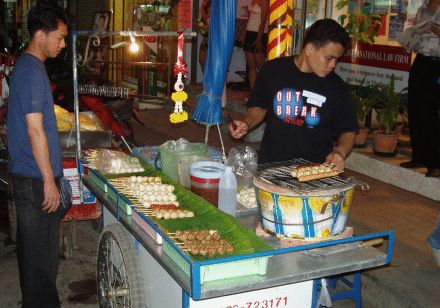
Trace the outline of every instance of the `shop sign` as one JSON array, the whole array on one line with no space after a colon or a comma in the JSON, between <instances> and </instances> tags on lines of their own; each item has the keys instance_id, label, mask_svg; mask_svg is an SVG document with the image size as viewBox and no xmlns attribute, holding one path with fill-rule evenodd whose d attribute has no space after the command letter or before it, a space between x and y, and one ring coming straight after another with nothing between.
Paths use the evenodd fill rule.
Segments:
<instances>
[{"instance_id":1,"label":"shop sign","mask_svg":"<svg viewBox=\"0 0 440 308\"><path fill-rule=\"evenodd\" d=\"M306 281L303 282L287 285L264 289L243 293L204 300L195 301L190 298L188 308L252 308L256 307L263 308L310 308L312 303L313 281Z\"/></svg>"},{"instance_id":2,"label":"shop sign","mask_svg":"<svg viewBox=\"0 0 440 308\"><path fill-rule=\"evenodd\" d=\"M347 82L351 84L359 84L365 78L366 84L388 84L392 74L395 78L395 86L397 91L407 87L409 71L411 64L411 53L406 51L401 47L394 46L362 44L358 43L351 49L347 50L340 60L335 70L338 75Z\"/></svg>"},{"instance_id":3,"label":"shop sign","mask_svg":"<svg viewBox=\"0 0 440 308\"><path fill-rule=\"evenodd\" d=\"M190 29L192 28L192 1L190 0L180 0L178 4L178 28L179 30Z\"/></svg>"}]
</instances>

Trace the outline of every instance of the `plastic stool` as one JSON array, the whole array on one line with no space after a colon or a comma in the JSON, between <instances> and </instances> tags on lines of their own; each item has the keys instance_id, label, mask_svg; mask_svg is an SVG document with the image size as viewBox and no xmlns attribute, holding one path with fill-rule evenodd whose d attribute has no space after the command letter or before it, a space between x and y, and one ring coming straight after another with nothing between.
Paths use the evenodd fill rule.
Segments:
<instances>
[{"instance_id":1,"label":"plastic stool","mask_svg":"<svg viewBox=\"0 0 440 308\"><path fill-rule=\"evenodd\" d=\"M356 303L356 308L362 308L361 287L361 273L356 271L353 275L353 280L351 281L344 276L334 276L328 279L328 283L331 300L335 301L347 299L351 299ZM340 291L336 292L331 292L331 288L335 288L337 281L341 281L345 286L349 287L349 290Z\"/></svg>"}]
</instances>

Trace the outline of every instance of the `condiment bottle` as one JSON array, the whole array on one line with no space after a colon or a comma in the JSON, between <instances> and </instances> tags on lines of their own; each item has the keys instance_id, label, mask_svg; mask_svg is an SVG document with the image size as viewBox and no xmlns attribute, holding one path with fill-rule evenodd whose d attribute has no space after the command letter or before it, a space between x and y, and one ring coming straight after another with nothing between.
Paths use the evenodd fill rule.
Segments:
<instances>
[{"instance_id":1,"label":"condiment bottle","mask_svg":"<svg viewBox=\"0 0 440 308\"><path fill-rule=\"evenodd\" d=\"M232 166L226 166L220 178L219 185L219 189L218 208L224 212L231 215L235 217L236 215L237 186L237 182L236 177L232 169Z\"/></svg>"}]
</instances>

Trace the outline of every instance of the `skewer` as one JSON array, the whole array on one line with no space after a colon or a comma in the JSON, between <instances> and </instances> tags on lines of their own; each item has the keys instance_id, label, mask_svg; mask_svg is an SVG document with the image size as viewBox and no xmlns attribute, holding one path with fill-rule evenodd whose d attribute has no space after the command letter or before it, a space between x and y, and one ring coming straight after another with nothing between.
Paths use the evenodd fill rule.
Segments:
<instances>
[{"instance_id":1,"label":"skewer","mask_svg":"<svg viewBox=\"0 0 440 308\"><path fill-rule=\"evenodd\" d=\"M145 210L137 208L136 208L139 212L146 213L154 213L154 211L152 210Z\"/></svg>"},{"instance_id":2,"label":"skewer","mask_svg":"<svg viewBox=\"0 0 440 308\"><path fill-rule=\"evenodd\" d=\"M118 181L109 181L111 184L116 185L122 186L126 186L126 183Z\"/></svg>"},{"instance_id":3,"label":"skewer","mask_svg":"<svg viewBox=\"0 0 440 308\"><path fill-rule=\"evenodd\" d=\"M140 211L141 212L152 213L155 211L153 210L148 210L136 208L136 210Z\"/></svg>"},{"instance_id":4,"label":"skewer","mask_svg":"<svg viewBox=\"0 0 440 308\"><path fill-rule=\"evenodd\" d=\"M122 186L118 184L115 185L115 183L111 183L114 187L123 189L125 186Z\"/></svg>"},{"instance_id":5,"label":"skewer","mask_svg":"<svg viewBox=\"0 0 440 308\"><path fill-rule=\"evenodd\" d=\"M115 181L125 181L129 180L129 177L125 176L121 176L123 177L116 177L111 180Z\"/></svg>"},{"instance_id":6,"label":"skewer","mask_svg":"<svg viewBox=\"0 0 440 308\"><path fill-rule=\"evenodd\" d=\"M148 213L140 212L143 214L150 217L153 217L158 216L156 214L152 213Z\"/></svg>"}]
</instances>

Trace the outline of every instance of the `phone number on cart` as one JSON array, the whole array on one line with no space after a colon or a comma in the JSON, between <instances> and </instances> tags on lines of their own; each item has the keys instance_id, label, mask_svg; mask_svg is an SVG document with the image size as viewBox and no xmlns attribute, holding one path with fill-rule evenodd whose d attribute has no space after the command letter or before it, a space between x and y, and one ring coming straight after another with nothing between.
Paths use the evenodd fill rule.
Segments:
<instances>
[{"instance_id":1,"label":"phone number on cart","mask_svg":"<svg viewBox=\"0 0 440 308\"><path fill-rule=\"evenodd\" d=\"M280 297L269 299L260 300L248 302L244 303L246 304L241 304L229 305L224 308L270 308L283 307L287 307L288 301L288 297L286 296L284 297Z\"/></svg>"}]
</instances>

